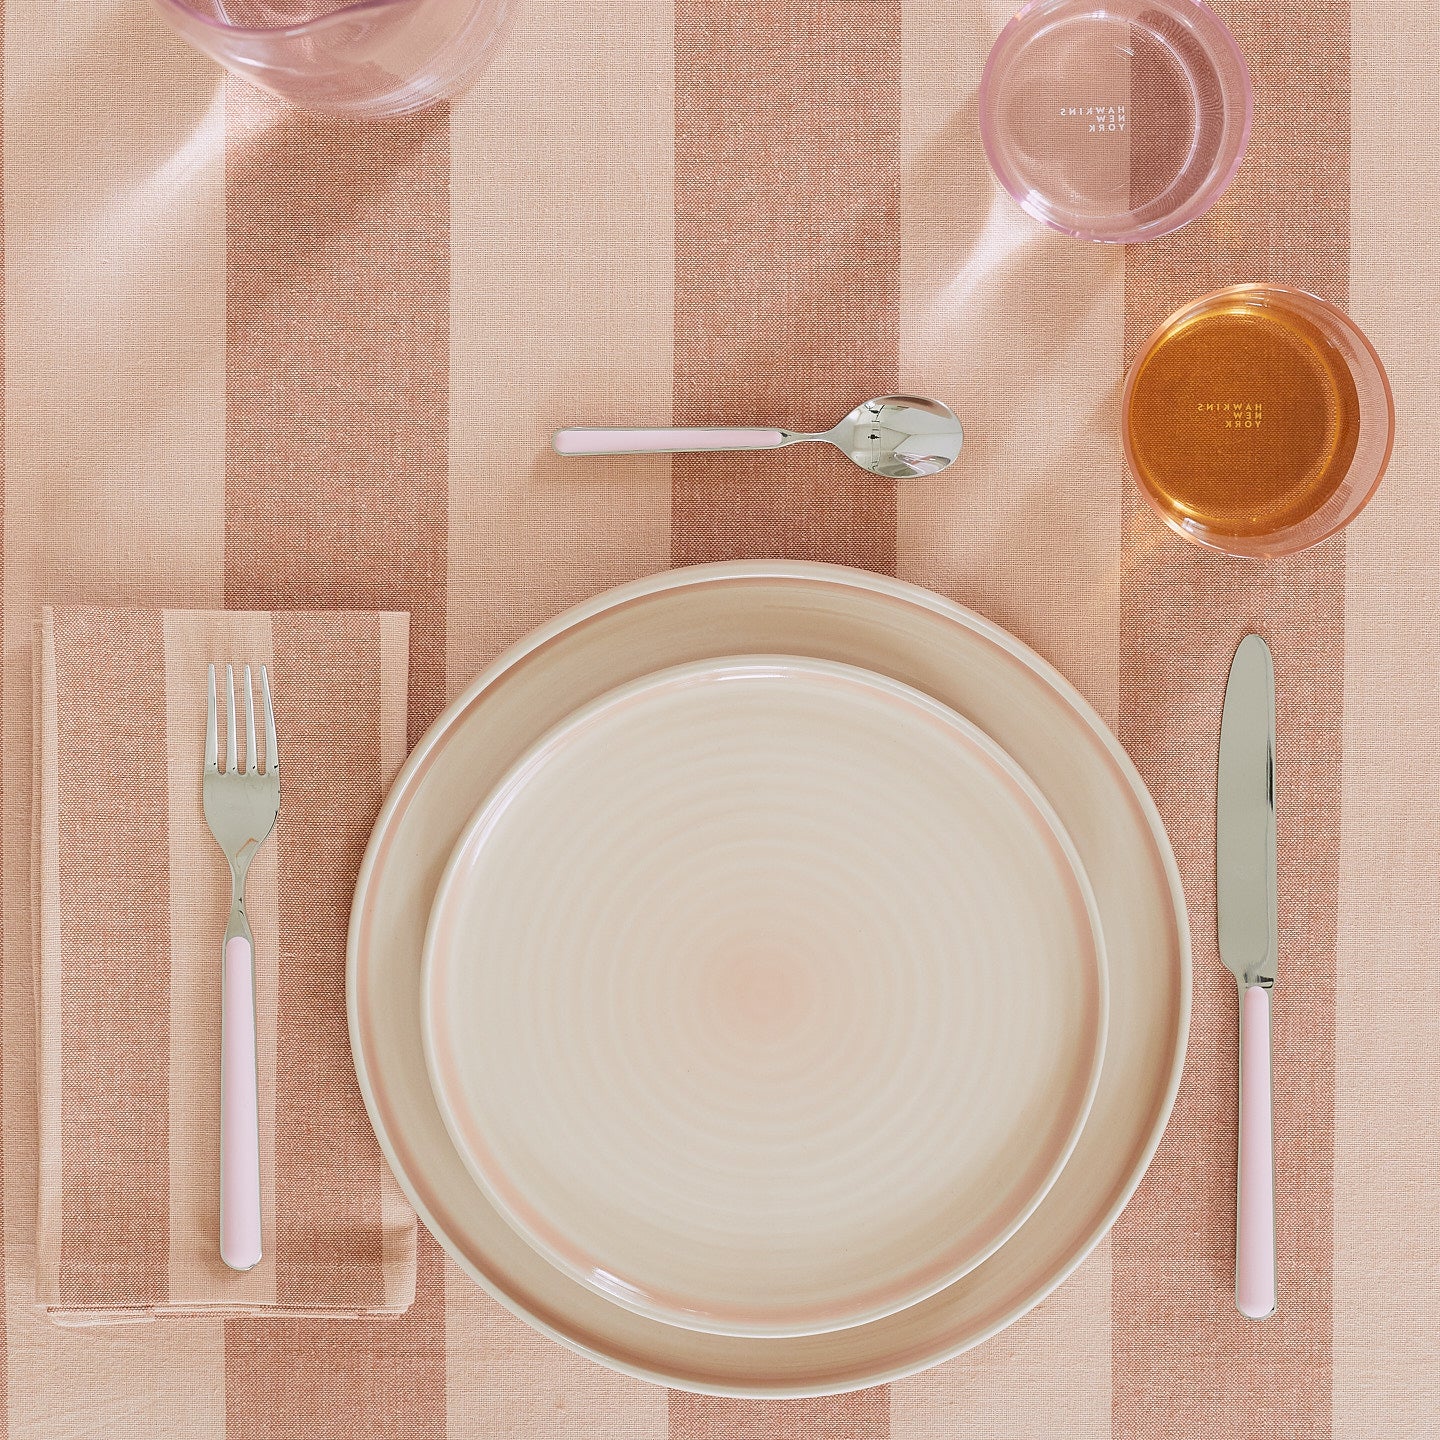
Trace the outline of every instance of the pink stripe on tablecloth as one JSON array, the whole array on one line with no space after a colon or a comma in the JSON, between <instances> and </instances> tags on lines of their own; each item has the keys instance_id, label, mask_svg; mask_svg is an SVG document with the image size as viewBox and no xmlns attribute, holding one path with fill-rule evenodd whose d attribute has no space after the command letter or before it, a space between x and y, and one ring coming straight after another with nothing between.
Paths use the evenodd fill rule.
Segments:
<instances>
[{"instance_id":1,"label":"pink stripe on tablecloth","mask_svg":"<svg viewBox=\"0 0 1440 1440\"><path fill-rule=\"evenodd\" d=\"M771 424L799 430L826 430L856 403L897 390L899 315L900 7L896 0L678 0L675 13L675 201L674 420L676 424ZM776 453L675 457L672 487L672 558L677 565L756 555L811 558L894 572L896 548L895 485L860 471L829 447L804 446ZM812 1440L876 1440L889 1434L888 1392L884 1388L848 1397L757 1403L672 1392L670 1411L671 1440Z\"/></svg>"},{"instance_id":2,"label":"pink stripe on tablecloth","mask_svg":"<svg viewBox=\"0 0 1440 1440\"><path fill-rule=\"evenodd\" d=\"M889 1434L889 1388L883 1386L847 1394L794 1401L726 1399L673 1390L670 1397L671 1440L881 1440Z\"/></svg>"},{"instance_id":3,"label":"pink stripe on tablecloth","mask_svg":"<svg viewBox=\"0 0 1440 1440\"><path fill-rule=\"evenodd\" d=\"M669 457L561 458L550 449L553 430L575 424L663 425L671 414L673 289L673 20L670 0L615 0L578 7L569 0L523 0L501 58L472 93L454 104L451 141L451 393L448 621L448 675L452 694L531 628L600 591L666 567L671 552Z\"/></svg>"},{"instance_id":4,"label":"pink stripe on tablecloth","mask_svg":"<svg viewBox=\"0 0 1440 1440\"><path fill-rule=\"evenodd\" d=\"M16 1435L69 1433L80 1416L119 1435L163 1433L176 1417L172 1395L182 1389L187 1423L198 1432L218 1417L218 1385L187 1380L219 1369L219 1325L207 1320L119 1327L100 1338L89 1330L60 1330L32 1313L37 1293L31 1263L37 1200L34 1019L32 981L30 635L42 604L208 604L219 594L223 298L214 70L187 62L172 36L140 7L84 11L23 0L7 4L4 51L6 347L4 942L5 960L4 1106L9 1428Z\"/></svg>"},{"instance_id":5,"label":"pink stripe on tablecloth","mask_svg":"<svg viewBox=\"0 0 1440 1440\"><path fill-rule=\"evenodd\" d=\"M1435 66L1440 49L1440 14L1434 7L1377 6L1352 30L1354 197L1351 216L1351 312L1384 358L1400 419L1395 458L1375 499L1346 536L1346 711L1337 1012L1333 1433L1347 1440L1433 1435L1440 1427L1440 1227L1435 1223L1440 1165L1440 976L1440 920L1435 873L1440 842L1440 691L1435 657L1440 651L1440 507L1435 504L1435 456L1440 447L1440 408L1434 404L1435 317L1440 315L1440 268L1436 264L1435 197L1440 194L1440 152L1433 140Z\"/></svg>"},{"instance_id":6,"label":"pink stripe on tablecloth","mask_svg":"<svg viewBox=\"0 0 1440 1440\"><path fill-rule=\"evenodd\" d=\"M438 712L444 696L449 369L449 279L448 112L443 108L380 123L306 116L273 103L241 84L231 84L228 101L226 602L231 608L401 610L410 612L410 743Z\"/></svg>"},{"instance_id":7,"label":"pink stripe on tablecloth","mask_svg":"<svg viewBox=\"0 0 1440 1440\"><path fill-rule=\"evenodd\" d=\"M675 15L675 424L772 424L792 430L826 431L857 403L898 389L900 5L897 0L679 0ZM895 558L895 486L854 467L831 448L806 445L775 453L675 457L672 494L672 554L676 565L746 556L783 556L835 561L893 573Z\"/></svg>"},{"instance_id":8,"label":"pink stripe on tablecloth","mask_svg":"<svg viewBox=\"0 0 1440 1440\"><path fill-rule=\"evenodd\" d=\"M377 123L324 119L284 110L237 84L229 91L227 221L229 279L226 540L226 604L270 608L336 606L406 610L411 616L409 727L412 742L438 713L445 687L446 520L448 503L449 283L448 110ZM226 1427L231 1440L293 1432L311 1440L367 1434L442 1435L445 1423L443 1271L437 1247L420 1232L415 1306L403 1317L335 1323L301 1320L233 1320L226 1324ZM282 1202L287 1182L284 1155L277 1154L277 1186Z\"/></svg>"},{"instance_id":9,"label":"pink stripe on tablecloth","mask_svg":"<svg viewBox=\"0 0 1440 1440\"><path fill-rule=\"evenodd\" d=\"M5 1156L5 1127L0 1123L0 1440L5 1440L8 1433L8 1387L9 1383L6 1256L5 1236L9 1233L6 1214ZM0 276L5 274L5 217L4 194L5 160L3 105L0 105ZM0 445L0 579L5 574L5 541L6 446ZM6 813L3 790L7 767L0 761L0 914L3 914L3 878L6 874L3 818ZM4 971L13 960L12 947L0 935L0 1033L3 1029ZM5 383L8 345L0 345L0 426L8 406L8 390ZM0 655L0 734L4 734L5 697L5 665ZM5 94L5 47L0 37L0 98ZM5 286L0 283L0 334L5 332ZM0 1061L0 1118L5 1114L4 1064ZM3 645L3 603L0 603L0 649ZM3 4L0 4L0 22L4 17Z\"/></svg>"},{"instance_id":10,"label":"pink stripe on tablecloth","mask_svg":"<svg viewBox=\"0 0 1440 1440\"><path fill-rule=\"evenodd\" d=\"M1184 1083L1161 1152L1113 1236L1113 1412L1116 1437L1281 1437L1285 1440L1325 1440L1331 1429L1335 965L1344 651L1344 536L1302 555L1272 562L1234 561L1192 547L1162 531L1132 485L1123 512L1125 562L1121 593L1121 736L1147 780L1169 828L1189 898L1195 954L1195 1003ZM1126 254L1126 349L1131 360L1148 333L1183 301L1224 284L1254 280L1296 284L1343 305L1348 297L1350 9L1345 0L1319 0L1285 24L1260 0L1235 0L1225 11L1253 68L1257 103L1254 139L1235 185L1210 215L1185 230ZM1263 633L1275 649L1279 716L1280 982L1275 992L1274 1047L1279 1311L1270 1322L1245 1321L1234 1308L1236 986L1217 958L1214 923L1214 803L1218 727L1229 656L1249 629Z\"/></svg>"}]
</instances>

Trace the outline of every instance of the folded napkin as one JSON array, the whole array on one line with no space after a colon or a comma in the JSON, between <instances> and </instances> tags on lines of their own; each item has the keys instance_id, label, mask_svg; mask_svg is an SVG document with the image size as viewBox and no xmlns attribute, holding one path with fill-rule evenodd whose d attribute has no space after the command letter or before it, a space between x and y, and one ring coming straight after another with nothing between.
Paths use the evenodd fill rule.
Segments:
<instances>
[{"instance_id":1,"label":"folded napkin","mask_svg":"<svg viewBox=\"0 0 1440 1440\"><path fill-rule=\"evenodd\" d=\"M37 1303L60 1323L86 1324L182 1313L372 1314L404 1311L415 1295L416 1221L386 1166L366 1117L351 1061L345 1010L345 953L351 890L378 807L405 755L409 618L399 614L167 612L78 608L46 610L37 631L35 864L40 1144ZM208 662L269 665L284 782L279 824L254 861L246 892L256 954L264 1260L242 1275L225 1268L218 1255L220 954L229 905L229 870L203 818L201 785Z\"/></svg>"}]
</instances>

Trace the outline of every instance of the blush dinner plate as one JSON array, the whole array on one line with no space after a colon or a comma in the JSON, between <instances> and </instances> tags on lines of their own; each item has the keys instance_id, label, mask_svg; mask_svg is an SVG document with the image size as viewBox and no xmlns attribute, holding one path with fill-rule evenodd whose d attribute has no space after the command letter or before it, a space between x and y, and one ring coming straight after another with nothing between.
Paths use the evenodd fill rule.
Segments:
<instances>
[{"instance_id":1,"label":"blush dinner plate","mask_svg":"<svg viewBox=\"0 0 1440 1440\"><path fill-rule=\"evenodd\" d=\"M806 1335L873 1321L935 1293L993 1253L1038 1205L1077 1141L1101 1070L1107 998L1099 920L1078 856L1050 806L1007 753L946 705L889 677L824 660L754 655L679 665L620 687L564 719L503 777L462 834L431 911L423 975L425 1040L432 1083L452 1141L490 1201L532 1245L572 1278L641 1315L708 1332L758 1336Z\"/></svg>"},{"instance_id":2,"label":"blush dinner plate","mask_svg":"<svg viewBox=\"0 0 1440 1440\"><path fill-rule=\"evenodd\" d=\"M731 562L658 574L600 595L545 624L495 661L455 699L413 750L381 811L358 878L349 937L347 1003L356 1074L383 1151L411 1203L460 1269L539 1331L621 1372L693 1391L760 1397L830 1394L901 1378L982 1342L1041 1302L1074 1270L1114 1224L1156 1151L1179 1083L1190 1009L1191 964L1183 895L1163 825L1133 765L1099 717L1060 674L1005 630L939 595L884 576L803 562ZM876 1320L821 1334L785 1337L718 1334L667 1323L619 1304L549 1261L515 1229L480 1186L451 1141L430 1082L423 1040L421 966L428 920L446 864L474 813L518 759L577 708L662 668L744 654L785 654L855 665L911 686L961 714L1003 746L1051 804L1080 856L1100 914L1109 980L1109 1016L1104 1059L1090 1114L1068 1163L1034 1212L993 1255L927 1298Z\"/></svg>"}]
</instances>

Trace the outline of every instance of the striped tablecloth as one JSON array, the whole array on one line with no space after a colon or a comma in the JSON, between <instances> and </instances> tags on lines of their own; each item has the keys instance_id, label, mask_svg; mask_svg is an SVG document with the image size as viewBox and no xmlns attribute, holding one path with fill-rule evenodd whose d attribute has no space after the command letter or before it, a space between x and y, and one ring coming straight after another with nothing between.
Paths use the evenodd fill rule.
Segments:
<instances>
[{"instance_id":1,"label":"striped tablecloth","mask_svg":"<svg viewBox=\"0 0 1440 1440\"><path fill-rule=\"evenodd\" d=\"M136 0L8 0L4 44L3 1288L0 1430L9 1436L490 1437L506 1440L938 1440L942 1437L1429 1437L1440 1433L1440 978L1440 684L1440 506L1433 477L1440 418L1429 383L1440 297L1435 120L1440 11L1368 0L1230 0L1222 7L1253 63L1258 103L1250 154L1229 194L1202 223L1127 252L1045 234L995 190L977 142L977 78L1006 5L940 0L523 0L507 50L474 94L450 108L387 124L316 120L275 108L198 59ZM1170 827L1193 909L1197 1002L1184 1085L1159 1158L1108 1242L1038 1311L974 1353L891 1388L817 1402L748 1403L692 1397L621 1378L540 1338L470 1285L423 1234L416 1306L401 1320L214 1319L63 1333L33 1311L34 1065L30 884L31 630L40 603L401 609L411 613L410 738L489 657L537 622L601 587L673 564L744 555L814 556L893 572L958 598L1014 629L1075 681L1130 747ZM1399 444L1381 495L1346 536L1285 563L1225 563L1161 531L1125 478L1117 435L1117 394L1127 355L1170 307L1215 285L1246 279L1299 283L1349 308L1378 345L1397 389ZM1247 626L1273 640L1284 720L1281 979L1275 1015L1281 1315L1267 1326L1240 1322L1231 1305L1235 987L1216 959L1212 923L1213 755L1226 660ZM892 489L818 453L559 464L542 443L556 423L768 420L820 429L861 398L903 388L950 400L968 423L965 456L945 477Z\"/></svg>"}]
</instances>

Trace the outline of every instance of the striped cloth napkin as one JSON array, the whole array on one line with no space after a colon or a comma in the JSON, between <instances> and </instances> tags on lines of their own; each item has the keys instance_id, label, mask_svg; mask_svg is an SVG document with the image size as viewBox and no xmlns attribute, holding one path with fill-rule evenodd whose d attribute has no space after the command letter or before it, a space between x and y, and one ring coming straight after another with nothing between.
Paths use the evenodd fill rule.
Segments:
<instances>
[{"instance_id":1,"label":"striped cloth napkin","mask_svg":"<svg viewBox=\"0 0 1440 1440\"><path fill-rule=\"evenodd\" d=\"M416 1218L400 1194L371 1133L352 1067L345 1014L345 950L351 889L378 806L405 756L409 617L369 612L246 613L69 608L44 611L36 641L35 907L39 1138L37 1304L59 1323L90 1324L186 1313L376 1314L405 1311L415 1296ZM280 821L251 868L246 894L256 951L264 1260L245 1275L227 1270L218 1257L219 957L229 905L229 871L203 817L201 789L208 661L270 666L284 783Z\"/></svg>"}]
</instances>

